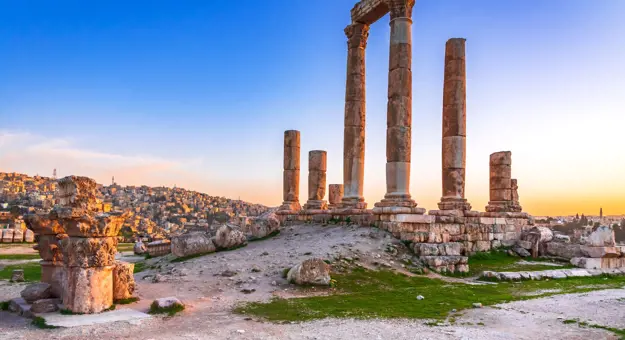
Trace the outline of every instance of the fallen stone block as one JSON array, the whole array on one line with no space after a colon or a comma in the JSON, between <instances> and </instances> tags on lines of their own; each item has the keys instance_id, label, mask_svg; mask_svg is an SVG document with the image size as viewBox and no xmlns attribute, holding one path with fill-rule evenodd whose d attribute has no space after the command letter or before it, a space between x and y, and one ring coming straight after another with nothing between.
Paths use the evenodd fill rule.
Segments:
<instances>
[{"instance_id":1,"label":"fallen stone block","mask_svg":"<svg viewBox=\"0 0 625 340\"><path fill-rule=\"evenodd\" d=\"M290 269L287 275L287 280L288 282L300 285L308 284L315 285L329 285L331 280L330 275L330 266L321 259L308 259Z\"/></svg>"},{"instance_id":2,"label":"fallen stone block","mask_svg":"<svg viewBox=\"0 0 625 340\"><path fill-rule=\"evenodd\" d=\"M207 233L201 232L192 232L194 233L185 234L171 238L171 253L177 257L183 257L200 254L205 254L215 252L217 248L214 243L212 238Z\"/></svg>"},{"instance_id":3,"label":"fallen stone block","mask_svg":"<svg viewBox=\"0 0 625 340\"><path fill-rule=\"evenodd\" d=\"M61 302L61 300L57 298L54 298L50 299L43 299L33 302L30 309L32 313L48 313L57 311L59 309L58 306Z\"/></svg>"},{"instance_id":4,"label":"fallen stone block","mask_svg":"<svg viewBox=\"0 0 625 340\"><path fill-rule=\"evenodd\" d=\"M24 271L23 269L16 269L12 271L12 273L10 281L13 282L25 282Z\"/></svg>"},{"instance_id":5,"label":"fallen stone block","mask_svg":"<svg viewBox=\"0 0 625 340\"><path fill-rule=\"evenodd\" d=\"M21 298L14 298L9 301L9 311L10 311L24 317L30 318L34 317L33 316L30 310L31 306L25 299Z\"/></svg>"},{"instance_id":6,"label":"fallen stone block","mask_svg":"<svg viewBox=\"0 0 625 340\"><path fill-rule=\"evenodd\" d=\"M221 250L229 249L246 245L247 243L247 239L244 233L239 230L238 227L226 224L218 229L215 237L214 242L217 248Z\"/></svg>"},{"instance_id":7,"label":"fallen stone block","mask_svg":"<svg viewBox=\"0 0 625 340\"><path fill-rule=\"evenodd\" d=\"M590 246L601 247L607 246L608 247L612 247L616 245L614 231L611 227L607 226L600 226L587 237L586 241L586 245Z\"/></svg>"},{"instance_id":8,"label":"fallen stone block","mask_svg":"<svg viewBox=\"0 0 625 340\"><path fill-rule=\"evenodd\" d=\"M51 298L52 294L51 287L49 283L37 283L27 286L20 294L21 296L26 302L31 303L38 300Z\"/></svg>"},{"instance_id":9,"label":"fallen stone block","mask_svg":"<svg viewBox=\"0 0 625 340\"><path fill-rule=\"evenodd\" d=\"M595 258L614 257L621 257L621 248L612 246L613 247L603 246L600 247L596 246L590 246L584 245L586 246L581 246L580 250L585 257Z\"/></svg>"}]
</instances>

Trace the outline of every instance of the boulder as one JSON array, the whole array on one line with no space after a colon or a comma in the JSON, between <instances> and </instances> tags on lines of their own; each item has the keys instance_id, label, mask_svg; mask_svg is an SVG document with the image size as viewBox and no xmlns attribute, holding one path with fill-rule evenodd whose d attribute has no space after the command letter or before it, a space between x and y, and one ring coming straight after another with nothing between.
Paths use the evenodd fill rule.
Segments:
<instances>
[{"instance_id":1,"label":"boulder","mask_svg":"<svg viewBox=\"0 0 625 340\"><path fill-rule=\"evenodd\" d=\"M58 306L61 302L61 300L59 299L54 298L50 299L43 299L33 302L30 309L32 313L48 313L57 311L59 309Z\"/></svg>"},{"instance_id":2,"label":"boulder","mask_svg":"<svg viewBox=\"0 0 625 340\"><path fill-rule=\"evenodd\" d=\"M522 235L522 240L529 241L533 243L537 241L540 243L545 243L553 240L553 232L550 228L546 227L541 227L537 226L532 228L527 232Z\"/></svg>"},{"instance_id":3,"label":"boulder","mask_svg":"<svg viewBox=\"0 0 625 340\"><path fill-rule=\"evenodd\" d=\"M570 243L571 241L570 236L562 234L554 234L553 242L567 243Z\"/></svg>"},{"instance_id":4,"label":"boulder","mask_svg":"<svg viewBox=\"0 0 625 340\"><path fill-rule=\"evenodd\" d=\"M586 240L586 245L590 246L601 247L605 246L612 247L616 245L615 239L615 235L614 231L611 227L605 226L600 226L594 231L590 234Z\"/></svg>"},{"instance_id":5,"label":"boulder","mask_svg":"<svg viewBox=\"0 0 625 340\"><path fill-rule=\"evenodd\" d=\"M142 255L146 253L147 252L147 248L145 244L140 240L134 244L133 250L136 255Z\"/></svg>"},{"instance_id":6,"label":"boulder","mask_svg":"<svg viewBox=\"0 0 625 340\"><path fill-rule=\"evenodd\" d=\"M133 274L135 264L121 261L117 261L114 265L113 272L113 299L116 300L127 299L132 297L135 290L135 282Z\"/></svg>"},{"instance_id":7,"label":"boulder","mask_svg":"<svg viewBox=\"0 0 625 340\"><path fill-rule=\"evenodd\" d=\"M581 246L581 251L585 257L596 258L611 257L615 258L621 256L621 247L605 246Z\"/></svg>"},{"instance_id":8,"label":"boulder","mask_svg":"<svg viewBox=\"0 0 625 340\"><path fill-rule=\"evenodd\" d=\"M330 275L330 266L321 259L315 258L306 260L290 269L287 275L288 282L300 285L329 285L331 280Z\"/></svg>"},{"instance_id":9,"label":"boulder","mask_svg":"<svg viewBox=\"0 0 625 340\"><path fill-rule=\"evenodd\" d=\"M13 282L25 282L24 271L23 269L16 269L12 271L12 273L10 281Z\"/></svg>"},{"instance_id":10,"label":"boulder","mask_svg":"<svg viewBox=\"0 0 625 340\"><path fill-rule=\"evenodd\" d=\"M38 300L51 298L52 292L50 284L46 283L36 283L31 285L30 285L23 290L20 295L26 302L31 303Z\"/></svg>"},{"instance_id":11,"label":"boulder","mask_svg":"<svg viewBox=\"0 0 625 340\"><path fill-rule=\"evenodd\" d=\"M251 224L244 227L245 232L248 239L249 240L257 239L265 237L279 230L280 224L279 220L274 212L271 211L251 220Z\"/></svg>"},{"instance_id":12,"label":"boulder","mask_svg":"<svg viewBox=\"0 0 625 340\"><path fill-rule=\"evenodd\" d=\"M545 244L545 253L550 256L555 256L564 258L569 259L576 257L580 257L584 256L581 250L581 245L577 244L564 243L556 242L549 242Z\"/></svg>"},{"instance_id":13,"label":"boulder","mask_svg":"<svg viewBox=\"0 0 625 340\"><path fill-rule=\"evenodd\" d=\"M521 257L527 257L531 256L531 255L528 250L525 249L521 247L516 247L512 249L514 252L515 253Z\"/></svg>"},{"instance_id":14,"label":"boulder","mask_svg":"<svg viewBox=\"0 0 625 340\"><path fill-rule=\"evenodd\" d=\"M174 297L168 297L164 298L161 298L157 299L152 302L151 307L153 309L160 309L171 308L175 306L180 306L184 307L184 305L178 298Z\"/></svg>"},{"instance_id":15,"label":"boulder","mask_svg":"<svg viewBox=\"0 0 625 340\"><path fill-rule=\"evenodd\" d=\"M239 247L247 244L247 239L244 233L235 226L229 224L225 224L218 229L215 236L214 243L217 248L221 250L229 249Z\"/></svg>"},{"instance_id":16,"label":"boulder","mask_svg":"<svg viewBox=\"0 0 625 340\"><path fill-rule=\"evenodd\" d=\"M204 232L194 232L185 234L171 238L171 252L177 257L182 257L199 254L215 252L216 251L216 247L210 236Z\"/></svg>"},{"instance_id":17,"label":"boulder","mask_svg":"<svg viewBox=\"0 0 625 340\"><path fill-rule=\"evenodd\" d=\"M24 317L32 317L32 314L30 310L31 309L31 305L26 302L23 298L14 298L9 301L9 311L10 311Z\"/></svg>"}]
</instances>

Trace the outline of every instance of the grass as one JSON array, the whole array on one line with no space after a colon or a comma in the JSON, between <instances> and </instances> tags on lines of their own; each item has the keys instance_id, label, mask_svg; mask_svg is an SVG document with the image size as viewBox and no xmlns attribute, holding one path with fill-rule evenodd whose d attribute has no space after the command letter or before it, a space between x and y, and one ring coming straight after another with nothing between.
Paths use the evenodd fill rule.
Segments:
<instances>
[{"instance_id":1,"label":"grass","mask_svg":"<svg viewBox=\"0 0 625 340\"><path fill-rule=\"evenodd\" d=\"M117 247L118 252L129 251L133 251L134 249L134 243L119 243Z\"/></svg>"},{"instance_id":2,"label":"grass","mask_svg":"<svg viewBox=\"0 0 625 340\"><path fill-rule=\"evenodd\" d=\"M10 301L3 301L1 302L0 303L0 310L5 311L7 311L9 308Z\"/></svg>"},{"instance_id":3,"label":"grass","mask_svg":"<svg viewBox=\"0 0 625 340\"><path fill-rule=\"evenodd\" d=\"M116 305L117 304L123 305L130 304L136 302L140 300L138 297L130 297L132 298L120 299L114 301Z\"/></svg>"},{"instance_id":4,"label":"grass","mask_svg":"<svg viewBox=\"0 0 625 340\"><path fill-rule=\"evenodd\" d=\"M140 262L136 262L134 268L133 273L138 273L145 270L146 268L146 263L143 261L138 261Z\"/></svg>"},{"instance_id":5,"label":"grass","mask_svg":"<svg viewBox=\"0 0 625 340\"><path fill-rule=\"evenodd\" d=\"M613 333L618 336L620 340L625 340L625 329L621 329L600 325L596 324L592 324L574 319L569 319L562 322L565 324L578 324L579 327L586 328L592 328L605 330Z\"/></svg>"},{"instance_id":6,"label":"grass","mask_svg":"<svg viewBox=\"0 0 625 340\"><path fill-rule=\"evenodd\" d=\"M332 317L341 318L411 318L444 320L453 309L459 310L471 308L473 303L479 302L486 306L510 301L530 299L558 294L584 292L598 289L597 284L602 289L622 287L625 283L625 277L590 277L543 281L527 281L519 283L502 283L495 285L469 285L461 283L449 283L439 280L422 277L409 277L389 271L372 271L359 268L344 274L334 274L333 277L337 282L336 288L327 288L330 295L288 299L275 298L268 303L254 302L241 304L234 309L237 313L262 317L271 321L302 321ZM539 292L547 289L557 289L557 292ZM423 295L425 299L417 300L416 295ZM533 292L540 294L528 295Z\"/></svg>"},{"instance_id":7,"label":"grass","mask_svg":"<svg viewBox=\"0 0 625 340\"><path fill-rule=\"evenodd\" d=\"M60 309L60 314L65 315L81 315L84 313L80 313L74 312L69 309Z\"/></svg>"},{"instance_id":8,"label":"grass","mask_svg":"<svg viewBox=\"0 0 625 340\"><path fill-rule=\"evenodd\" d=\"M54 329L59 327L48 325L43 317L34 317L31 323L35 326L42 329Z\"/></svg>"},{"instance_id":9,"label":"grass","mask_svg":"<svg viewBox=\"0 0 625 340\"><path fill-rule=\"evenodd\" d=\"M156 301L154 301L151 305L149 310L148 313L151 314L168 314L168 316L173 316L178 313L183 311L186 308L182 305L178 304L173 304L172 306L165 308L158 307L158 305Z\"/></svg>"},{"instance_id":10,"label":"grass","mask_svg":"<svg viewBox=\"0 0 625 340\"><path fill-rule=\"evenodd\" d=\"M12 271L15 269L24 269L24 275L25 281L29 282L40 281L41 277L41 270L39 262L30 262L28 263L19 264L13 265L9 265L0 270L0 280L11 280Z\"/></svg>"},{"instance_id":11,"label":"grass","mask_svg":"<svg viewBox=\"0 0 625 340\"><path fill-rule=\"evenodd\" d=\"M510 272L529 271L533 271L574 268L571 264L564 264L561 266L552 266L545 264L520 265L518 262L525 259L518 257L510 256L505 249L489 251L487 252L480 252L470 256L468 261L469 267L469 272L465 273L446 274L446 275L457 276L474 276L479 275L484 271ZM545 259L537 258L538 259L527 258L526 261L537 262L551 262Z\"/></svg>"},{"instance_id":12,"label":"grass","mask_svg":"<svg viewBox=\"0 0 625 340\"><path fill-rule=\"evenodd\" d=\"M0 254L0 260L28 260L39 259L41 258L39 254Z\"/></svg>"}]
</instances>

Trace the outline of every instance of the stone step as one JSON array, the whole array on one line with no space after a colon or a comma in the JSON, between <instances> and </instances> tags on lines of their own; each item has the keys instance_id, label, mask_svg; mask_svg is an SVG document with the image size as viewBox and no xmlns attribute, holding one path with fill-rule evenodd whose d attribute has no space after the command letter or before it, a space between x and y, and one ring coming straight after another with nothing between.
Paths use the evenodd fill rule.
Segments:
<instances>
[{"instance_id":1,"label":"stone step","mask_svg":"<svg viewBox=\"0 0 625 340\"><path fill-rule=\"evenodd\" d=\"M480 277L502 281L540 280L543 279L561 279L573 277L584 277L606 275L625 275L625 268L616 269L615 267L611 269L561 269L537 271L502 272L488 271L484 271Z\"/></svg>"}]
</instances>

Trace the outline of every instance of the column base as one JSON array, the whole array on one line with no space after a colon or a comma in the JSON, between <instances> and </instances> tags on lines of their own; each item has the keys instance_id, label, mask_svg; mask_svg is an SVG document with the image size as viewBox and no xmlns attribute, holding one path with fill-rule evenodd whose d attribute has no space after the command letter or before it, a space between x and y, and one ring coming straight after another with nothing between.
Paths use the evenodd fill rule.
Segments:
<instances>
[{"instance_id":1,"label":"column base","mask_svg":"<svg viewBox=\"0 0 625 340\"><path fill-rule=\"evenodd\" d=\"M340 209L351 209L366 210L367 208L367 204L362 197L343 197L341 203L337 204L337 208Z\"/></svg>"},{"instance_id":2,"label":"column base","mask_svg":"<svg viewBox=\"0 0 625 340\"><path fill-rule=\"evenodd\" d=\"M386 194L384 198L379 202L375 203L374 207L398 207L415 208L418 204L412 199L410 194Z\"/></svg>"},{"instance_id":3,"label":"column base","mask_svg":"<svg viewBox=\"0 0 625 340\"><path fill-rule=\"evenodd\" d=\"M278 208L277 212L288 211L286 212L291 212L295 211L296 212L301 210L302 209L300 203L297 201L293 202L283 202L282 205Z\"/></svg>"},{"instance_id":4,"label":"column base","mask_svg":"<svg viewBox=\"0 0 625 340\"><path fill-rule=\"evenodd\" d=\"M510 201L489 201L487 206L485 208L486 212L522 212L522 208L518 202Z\"/></svg>"},{"instance_id":5,"label":"column base","mask_svg":"<svg viewBox=\"0 0 625 340\"><path fill-rule=\"evenodd\" d=\"M470 211L472 207L470 203L469 204L465 198L452 198L442 197L440 202L438 204L439 210L453 210Z\"/></svg>"},{"instance_id":6,"label":"column base","mask_svg":"<svg viewBox=\"0 0 625 340\"><path fill-rule=\"evenodd\" d=\"M327 210L328 208L327 202L324 200L308 200L306 204L304 205L303 209L306 210Z\"/></svg>"}]
</instances>

